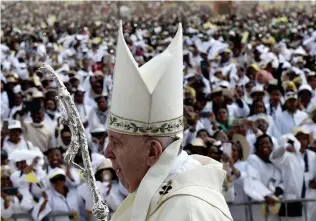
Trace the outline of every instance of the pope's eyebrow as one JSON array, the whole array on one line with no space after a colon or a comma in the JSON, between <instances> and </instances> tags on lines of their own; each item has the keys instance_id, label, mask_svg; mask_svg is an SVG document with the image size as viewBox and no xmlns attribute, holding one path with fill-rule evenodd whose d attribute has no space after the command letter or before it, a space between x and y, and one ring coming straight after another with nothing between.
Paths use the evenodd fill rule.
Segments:
<instances>
[{"instance_id":1,"label":"pope's eyebrow","mask_svg":"<svg viewBox=\"0 0 316 221\"><path fill-rule=\"evenodd\" d=\"M111 135L109 136L110 140L121 143L121 139L118 137Z\"/></svg>"}]
</instances>

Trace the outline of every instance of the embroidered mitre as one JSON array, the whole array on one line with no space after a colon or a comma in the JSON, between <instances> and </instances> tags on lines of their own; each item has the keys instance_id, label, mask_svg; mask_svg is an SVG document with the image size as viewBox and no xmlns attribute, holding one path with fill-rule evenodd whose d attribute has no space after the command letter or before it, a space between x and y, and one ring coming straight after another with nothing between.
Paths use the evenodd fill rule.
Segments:
<instances>
[{"instance_id":1,"label":"embroidered mitre","mask_svg":"<svg viewBox=\"0 0 316 221\"><path fill-rule=\"evenodd\" d=\"M183 53L182 26L180 24L176 35L166 50L152 59L141 67L138 66L131 53L124 39L121 22L119 30L116 52L116 61L114 71L114 76L110 110L107 121L108 129L120 133L138 135L163 136L172 136L178 134L183 131Z\"/></svg>"}]
</instances>

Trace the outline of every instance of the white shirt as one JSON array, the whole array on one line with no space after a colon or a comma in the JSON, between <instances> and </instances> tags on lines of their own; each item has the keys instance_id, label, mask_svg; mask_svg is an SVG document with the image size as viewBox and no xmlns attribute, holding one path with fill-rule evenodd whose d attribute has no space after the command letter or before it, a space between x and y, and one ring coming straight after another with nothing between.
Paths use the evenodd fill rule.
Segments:
<instances>
[{"instance_id":1,"label":"white shirt","mask_svg":"<svg viewBox=\"0 0 316 221\"><path fill-rule=\"evenodd\" d=\"M19 106L14 106L10 109L8 118L9 120L13 120L14 118L13 117L16 112L21 111L22 107L23 107L22 104Z\"/></svg>"},{"instance_id":2,"label":"white shirt","mask_svg":"<svg viewBox=\"0 0 316 221\"><path fill-rule=\"evenodd\" d=\"M76 104L76 107L79 113L81 120L83 123L87 121L88 121L89 115L92 109L92 107L88 105L84 104Z\"/></svg>"},{"instance_id":3,"label":"white shirt","mask_svg":"<svg viewBox=\"0 0 316 221\"><path fill-rule=\"evenodd\" d=\"M32 196L36 197L38 200L42 196L42 192L46 189L47 185L46 178L47 174L41 169L37 169L34 173L36 177L36 179L40 182L36 183L31 183L26 180L26 175L22 172L19 170L15 171L10 177L11 180L14 187L21 188L25 188L29 190Z\"/></svg>"},{"instance_id":4,"label":"white shirt","mask_svg":"<svg viewBox=\"0 0 316 221\"><path fill-rule=\"evenodd\" d=\"M51 189L47 191L48 198L48 202L46 205L45 209L41 212L39 212L41 206L44 201L44 197L40 199L39 203L37 203L32 212L33 219L35 220L39 220L40 221L50 213L53 212L61 212L70 213L75 212L79 218L79 207L82 202L76 189L69 189L69 193L68 191L66 198L62 195L55 191L55 189L51 188ZM53 218L48 219L50 220L57 221L71 221L71 219L67 216L57 216Z\"/></svg>"},{"instance_id":5,"label":"white shirt","mask_svg":"<svg viewBox=\"0 0 316 221\"><path fill-rule=\"evenodd\" d=\"M105 121L105 122L101 122L101 120L98 115L98 108L94 108L90 111L89 116L89 131L91 132L93 129L95 125L99 124L103 124L105 127L106 123L106 120ZM107 117L107 113L108 115L107 111L103 112L99 112L106 117L105 118L105 120Z\"/></svg>"},{"instance_id":6,"label":"white shirt","mask_svg":"<svg viewBox=\"0 0 316 221\"><path fill-rule=\"evenodd\" d=\"M22 136L21 139L17 144L16 144L10 141L9 138L10 137L6 137L3 144L3 150L5 150L7 152L8 156L15 150L18 149L25 149L32 150L34 149L39 150L39 148L38 147L34 147L32 143L30 141L26 141Z\"/></svg>"},{"instance_id":7,"label":"white shirt","mask_svg":"<svg viewBox=\"0 0 316 221\"><path fill-rule=\"evenodd\" d=\"M284 187L284 191L283 196L284 194L285 199L300 199L301 197L303 185L305 167L304 166L304 162L299 151L300 147L299 141L293 138L294 144L295 152L291 153L286 150L289 144L283 144L287 141L279 141L280 147L276 149L272 152L270 156L270 160L281 170ZM287 139L282 137L281 139Z\"/></svg>"},{"instance_id":8,"label":"white shirt","mask_svg":"<svg viewBox=\"0 0 316 221\"><path fill-rule=\"evenodd\" d=\"M22 194L23 198L20 203L19 199L15 196L13 196L10 201L9 206L6 210L4 206L4 201L2 197L1 198L1 218L12 220L11 217L15 214L22 214L29 213L31 209L32 209L34 205L33 203L33 199L31 195L28 190L24 188L25 189L18 189L18 191ZM26 218L17 218L19 219L14 219L17 221L27 221L30 219ZM9 197L11 196L6 196Z\"/></svg>"},{"instance_id":9,"label":"white shirt","mask_svg":"<svg viewBox=\"0 0 316 221\"><path fill-rule=\"evenodd\" d=\"M1 92L1 121L6 120L8 116L9 110L9 101L8 96L6 91L2 91L4 92Z\"/></svg>"},{"instance_id":10,"label":"white shirt","mask_svg":"<svg viewBox=\"0 0 316 221\"><path fill-rule=\"evenodd\" d=\"M291 133L291 130L295 127L299 126L303 121L304 120L308 118L308 117L307 113L303 112L304 111L297 110L294 115L291 115L288 111L284 111L278 116L277 117L275 122L278 129L281 134L286 134Z\"/></svg>"},{"instance_id":11,"label":"white shirt","mask_svg":"<svg viewBox=\"0 0 316 221\"><path fill-rule=\"evenodd\" d=\"M70 169L70 173L73 179L72 181L67 175L66 178L66 186L70 188L75 188L79 186L81 182L79 171L75 168L71 167ZM45 172L48 174L52 168L49 165ZM46 182L47 184L45 185L49 186L51 185L48 176ZM66 172L66 167L63 165L60 167L65 170L65 174Z\"/></svg>"}]
</instances>

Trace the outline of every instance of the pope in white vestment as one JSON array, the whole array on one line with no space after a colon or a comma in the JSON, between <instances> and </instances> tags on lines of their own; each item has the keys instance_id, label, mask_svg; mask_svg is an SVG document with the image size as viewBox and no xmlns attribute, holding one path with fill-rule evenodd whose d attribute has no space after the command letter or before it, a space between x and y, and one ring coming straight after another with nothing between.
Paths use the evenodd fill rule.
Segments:
<instances>
[{"instance_id":1,"label":"pope in white vestment","mask_svg":"<svg viewBox=\"0 0 316 221\"><path fill-rule=\"evenodd\" d=\"M173 220L182 221L188 220L205 221L224 221L233 220L221 191L226 172L222 169L222 164L215 161L210 158L198 155L188 156L180 147L183 135L183 75L182 28L180 24L177 34L167 49L161 54L155 57L139 68L125 42L121 25L119 32L111 105L108 115L107 124L109 139L109 144L105 152L105 156L111 159L114 170L124 186L130 193L111 219L115 221L123 221L127 220L138 221L150 220L169 221Z\"/></svg>"}]
</instances>

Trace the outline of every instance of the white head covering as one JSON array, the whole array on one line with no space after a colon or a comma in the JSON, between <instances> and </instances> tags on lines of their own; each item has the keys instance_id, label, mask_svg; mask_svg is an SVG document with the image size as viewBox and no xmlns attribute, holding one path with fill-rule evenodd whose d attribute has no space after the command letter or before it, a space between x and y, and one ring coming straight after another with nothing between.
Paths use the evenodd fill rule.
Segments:
<instances>
[{"instance_id":1,"label":"white head covering","mask_svg":"<svg viewBox=\"0 0 316 221\"><path fill-rule=\"evenodd\" d=\"M183 69L182 36L182 28L180 24L177 34L169 46L165 51L148 62L139 68L132 55L124 39L121 23L120 27L116 52L116 60L110 113L108 117L108 129L121 133L139 135L168 136L177 134L183 130Z\"/></svg>"}]
</instances>

